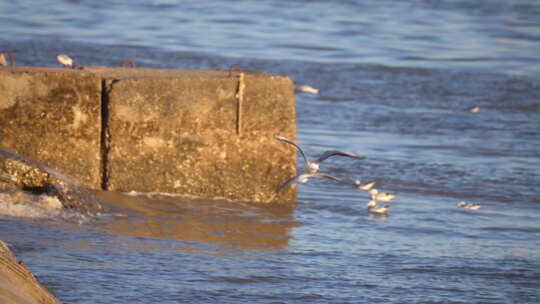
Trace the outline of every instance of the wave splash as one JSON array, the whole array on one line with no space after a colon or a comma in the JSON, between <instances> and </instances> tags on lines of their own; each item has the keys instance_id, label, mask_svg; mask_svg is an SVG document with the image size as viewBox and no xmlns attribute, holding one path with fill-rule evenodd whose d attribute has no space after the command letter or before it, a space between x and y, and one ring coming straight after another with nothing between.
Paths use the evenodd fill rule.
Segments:
<instances>
[{"instance_id":1,"label":"wave splash","mask_svg":"<svg viewBox=\"0 0 540 304\"><path fill-rule=\"evenodd\" d=\"M100 201L93 195L91 190L72 179L43 164L0 146L0 169L4 169L0 175L0 215L35 218L48 217L72 218L76 213L78 218L84 215L97 214L102 208ZM31 181L25 178L31 174L40 177Z\"/></svg>"}]
</instances>

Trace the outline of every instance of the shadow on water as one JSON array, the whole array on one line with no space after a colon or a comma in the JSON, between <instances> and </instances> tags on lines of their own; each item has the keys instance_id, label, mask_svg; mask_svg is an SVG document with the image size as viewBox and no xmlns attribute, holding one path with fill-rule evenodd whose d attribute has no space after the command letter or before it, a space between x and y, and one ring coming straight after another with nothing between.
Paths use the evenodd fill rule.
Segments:
<instances>
[{"instance_id":1,"label":"shadow on water","mask_svg":"<svg viewBox=\"0 0 540 304\"><path fill-rule=\"evenodd\" d=\"M96 195L102 200L104 208L108 214L112 214L111 218L95 222L97 226L113 234L133 236L138 239L155 238L173 241L201 242L215 244L233 249L261 249L280 250L287 246L289 241L291 228L299 224L293 220L294 205L284 204L267 204L231 201L223 199L208 199L160 194L144 194L130 195L112 192L101 192ZM186 248L179 245L180 249Z\"/></svg>"},{"instance_id":2,"label":"shadow on water","mask_svg":"<svg viewBox=\"0 0 540 304\"><path fill-rule=\"evenodd\" d=\"M131 243L140 241L140 246L148 243L146 238L174 241L185 241L219 245L232 249L268 249L277 250L286 247L290 238L290 229L298 224L293 219L294 204L269 204L202 198L165 194L154 194L150 193L131 195L113 192L101 191L93 192L75 181L42 164L6 149L0 148L0 160L16 161L21 162L31 168L39 169L56 179L53 187L61 192L35 197L24 195L27 189L23 192L16 191L8 196L4 208L5 214L22 214L35 209L37 205L36 200L46 200L44 207L36 210L36 216L47 217L63 214L46 204L57 195L66 209L66 198L70 201L68 207L75 204L82 207L95 205L99 206L100 213L106 216L96 216L95 226L115 235L129 236L125 241ZM12 210L23 203L26 209ZM76 208L83 214L87 213L87 208ZM178 248L186 248L182 244Z\"/></svg>"}]
</instances>

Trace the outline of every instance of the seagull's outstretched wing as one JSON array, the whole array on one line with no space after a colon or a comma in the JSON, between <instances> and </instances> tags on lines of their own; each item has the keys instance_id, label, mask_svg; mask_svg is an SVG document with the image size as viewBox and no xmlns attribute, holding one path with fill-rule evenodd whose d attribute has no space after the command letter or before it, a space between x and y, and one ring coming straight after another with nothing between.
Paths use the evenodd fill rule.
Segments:
<instances>
[{"instance_id":1,"label":"seagull's outstretched wing","mask_svg":"<svg viewBox=\"0 0 540 304\"><path fill-rule=\"evenodd\" d=\"M276 193L280 192L283 188L289 184L293 183L297 183L298 179L299 179L299 175L295 176L294 176L288 179L284 182L276 189Z\"/></svg>"},{"instance_id":2,"label":"seagull's outstretched wing","mask_svg":"<svg viewBox=\"0 0 540 304\"><path fill-rule=\"evenodd\" d=\"M276 189L276 193L281 191L283 188L289 184L294 183L306 183L309 178L314 177L331 179L337 181L341 181L341 179L325 173L305 173L303 174L297 175L288 179L283 183Z\"/></svg>"},{"instance_id":3,"label":"seagull's outstretched wing","mask_svg":"<svg viewBox=\"0 0 540 304\"><path fill-rule=\"evenodd\" d=\"M314 174L309 174L310 177L317 177L331 179L336 181L340 181L342 180L338 178L328 174L324 173L312 173Z\"/></svg>"},{"instance_id":4,"label":"seagull's outstretched wing","mask_svg":"<svg viewBox=\"0 0 540 304\"><path fill-rule=\"evenodd\" d=\"M303 158L304 162L304 168L306 172L309 171L310 166L309 164L309 160L307 157L307 156L303 150L297 144L290 140L284 137L276 135L275 138L286 143L293 145L301 154Z\"/></svg>"},{"instance_id":5,"label":"seagull's outstretched wing","mask_svg":"<svg viewBox=\"0 0 540 304\"><path fill-rule=\"evenodd\" d=\"M350 152L334 150L330 150L325 152L318 158L317 162L320 163L328 158L332 156L344 156L358 159L362 159L365 157L364 156Z\"/></svg>"}]
</instances>

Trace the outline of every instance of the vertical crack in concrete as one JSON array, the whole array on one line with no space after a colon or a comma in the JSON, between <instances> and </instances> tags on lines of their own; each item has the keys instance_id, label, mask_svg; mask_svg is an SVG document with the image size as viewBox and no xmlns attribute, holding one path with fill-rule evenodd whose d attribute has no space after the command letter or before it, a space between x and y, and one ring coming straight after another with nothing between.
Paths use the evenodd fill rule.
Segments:
<instances>
[{"instance_id":1,"label":"vertical crack in concrete","mask_svg":"<svg viewBox=\"0 0 540 304\"><path fill-rule=\"evenodd\" d=\"M239 75L239 79L237 91L236 95L237 101L237 122L236 129L237 135L241 135L242 127L242 105L244 97L245 84L244 79L244 73L241 72Z\"/></svg>"},{"instance_id":2,"label":"vertical crack in concrete","mask_svg":"<svg viewBox=\"0 0 540 304\"><path fill-rule=\"evenodd\" d=\"M101 98L101 136L100 140L101 148L101 186L102 190L108 190L109 170L108 165L108 155L110 148L110 135L108 127L109 119L109 94L111 90L112 86L112 82L108 83L107 79L102 79Z\"/></svg>"}]
</instances>

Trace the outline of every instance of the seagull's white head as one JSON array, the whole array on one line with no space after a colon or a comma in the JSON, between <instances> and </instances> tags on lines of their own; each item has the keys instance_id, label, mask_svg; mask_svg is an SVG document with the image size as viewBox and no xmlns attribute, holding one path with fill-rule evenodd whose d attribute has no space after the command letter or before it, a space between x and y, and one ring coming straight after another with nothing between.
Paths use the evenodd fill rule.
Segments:
<instances>
[{"instance_id":1,"label":"seagull's white head","mask_svg":"<svg viewBox=\"0 0 540 304\"><path fill-rule=\"evenodd\" d=\"M310 162L309 165L309 170L311 173L315 173L319 170L320 164L316 162Z\"/></svg>"}]
</instances>

